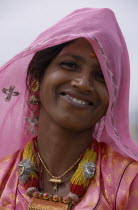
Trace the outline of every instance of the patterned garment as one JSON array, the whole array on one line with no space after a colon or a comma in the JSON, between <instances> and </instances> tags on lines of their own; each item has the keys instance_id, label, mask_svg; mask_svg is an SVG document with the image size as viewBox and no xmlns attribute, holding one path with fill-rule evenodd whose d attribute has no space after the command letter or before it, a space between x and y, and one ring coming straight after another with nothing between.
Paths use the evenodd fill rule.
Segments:
<instances>
[{"instance_id":1,"label":"patterned garment","mask_svg":"<svg viewBox=\"0 0 138 210\"><path fill-rule=\"evenodd\" d=\"M118 153L113 151L110 147L103 143L98 143L98 159L97 163L96 174L82 200L72 210L90 210L94 209L101 210L107 209L126 210L134 210L138 209L138 163L132 159L126 158ZM18 178L18 164L21 159L22 151L19 151L5 158L1 159L0 164L0 200L0 209L9 210L27 210L30 200L25 191Z\"/></svg>"}]
</instances>

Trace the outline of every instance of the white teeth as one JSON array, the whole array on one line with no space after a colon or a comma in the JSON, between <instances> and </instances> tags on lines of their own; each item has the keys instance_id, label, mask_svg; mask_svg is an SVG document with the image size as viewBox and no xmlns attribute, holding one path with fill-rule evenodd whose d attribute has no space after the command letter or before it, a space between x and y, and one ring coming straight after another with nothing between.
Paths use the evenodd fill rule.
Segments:
<instances>
[{"instance_id":1,"label":"white teeth","mask_svg":"<svg viewBox=\"0 0 138 210\"><path fill-rule=\"evenodd\" d=\"M76 103L83 105L88 105L88 102L75 98L68 95L67 96L67 97L74 101Z\"/></svg>"}]
</instances>

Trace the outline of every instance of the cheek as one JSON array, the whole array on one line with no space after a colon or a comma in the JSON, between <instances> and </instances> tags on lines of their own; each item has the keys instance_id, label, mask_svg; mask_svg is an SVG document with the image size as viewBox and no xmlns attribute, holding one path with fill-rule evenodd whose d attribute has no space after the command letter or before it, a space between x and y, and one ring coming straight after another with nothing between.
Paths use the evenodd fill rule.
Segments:
<instances>
[{"instance_id":1,"label":"cheek","mask_svg":"<svg viewBox=\"0 0 138 210\"><path fill-rule=\"evenodd\" d=\"M108 107L109 103L109 95L106 85L101 85L100 87L99 85L98 91L99 95L98 93L101 105L104 109L106 111Z\"/></svg>"},{"instance_id":2,"label":"cheek","mask_svg":"<svg viewBox=\"0 0 138 210\"><path fill-rule=\"evenodd\" d=\"M57 69L52 72L51 70L51 73L46 73L43 80L42 85L44 88L45 86L45 89L49 88L49 87L54 89L57 88L58 88L58 86L62 85L67 82L71 79L69 75L70 74L68 74L64 71Z\"/></svg>"},{"instance_id":3,"label":"cheek","mask_svg":"<svg viewBox=\"0 0 138 210\"><path fill-rule=\"evenodd\" d=\"M49 103L51 96L50 98L51 93L51 89L49 84L48 84L46 80L43 80L42 84L40 85L40 89L39 94L41 105L46 106L48 105L48 101Z\"/></svg>"},{"instance_id":4,"label":"cheek","mask_svg":"<svg viewBox=\"0 0 138 210\"><path fill-rule=\"evenodd\" d=\"M68 81L68 77L64 74L59 71L54 71L50 73L48 72L46 72L43 80L40 86L40 93L39 91L40 96L40 100L43 105L45 104L45 105L49 103L50 101L54 101L56 104L56 100L55 102L57 92L61 85L62 85Z\"/></svg>"},{"instance_id":5,"label":"cheek","mask_svg":"<svg viewBox=\"0 0 138 210\"><path fill-rule=\"evenodd\" d=\"M103 96L103 102L106 108L108 106L109 102L109 95L107 91L104 91Z\"/></svg>"},{"instance_id":6,"label":"cheek","mask_svg":"<svg viewBox=\"0 0 138 210\"><path fill-rule=\"evenodd\" d=\"M108 108L109 102L109 95L107 91L106 90L103 94L102 101L102 113L103 111L102 118L106 113Z\"/></svg>"}]
</instances>

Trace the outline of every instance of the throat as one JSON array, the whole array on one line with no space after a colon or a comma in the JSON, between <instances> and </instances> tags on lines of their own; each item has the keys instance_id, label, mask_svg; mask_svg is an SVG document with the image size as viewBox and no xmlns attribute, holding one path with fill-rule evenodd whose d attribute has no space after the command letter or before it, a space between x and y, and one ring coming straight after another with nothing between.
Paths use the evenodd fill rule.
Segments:
<instances>
[{"instance_id":1,"label":"throat","mask_svg":"<svg viewBox=\"0 0 138 210\"><path fill-rule=\"evenodd\" d=\"M57 124L47 122L45 119L40 119L39 125L38 142L38 149L41 156L44 161L47 165L48 169L56 176L58 176L64 173L70 166L74 164L75 161L79 158L80 154L84 152L92 140L91 135L92 129L87 130L89 131L81 132L73 132L58 126Z\"/></svg>"},{"instance_id":2,"label":"throat","mask_svg":"<svg viewBox=\"0 0 138 210\"><path fill-rule=\"evenodd\" d=\"M44 113L40 113L39 122L39 130L38 137L37 141L39 154L42 161L40 160L42 166L43 176L43 188L44 192L48 192L48 193L66 196L70 191L71 178L72 178L74 174L78 167L80 160L81 162L80 155L85 152L88 146L92 140L91 135L92 129L89 129L89 131L83 132L76 132L70 131L58 126L56 123L51 122L51 120L42 115ZM59 190L56 193L55 190ZM56 183L59 181L61 183Z\"/></svg>"}]
</instances>

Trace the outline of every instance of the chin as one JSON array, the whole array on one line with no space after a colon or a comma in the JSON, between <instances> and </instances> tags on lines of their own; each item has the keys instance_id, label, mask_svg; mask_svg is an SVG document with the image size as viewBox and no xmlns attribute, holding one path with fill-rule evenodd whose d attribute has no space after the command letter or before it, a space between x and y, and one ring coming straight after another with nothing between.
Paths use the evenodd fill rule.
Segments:
<instances>
[{"instance_id":1,"label":"chin","mask_svg":"<svg viewBox=\"0 0 138 210\"><path fill-rule=\"evenodd\" d=\"M86 130L90 129L94 126L91 124L89 124L83 123L87 121L85 120L80 120L76 119L78 120L75 119L75 120L70 117L68 117L64 118L66 117L63 118L58 120L57 122L59 126L65 129L69 130L73 132L82 132Z\"/></svg>"}]
</instances>

